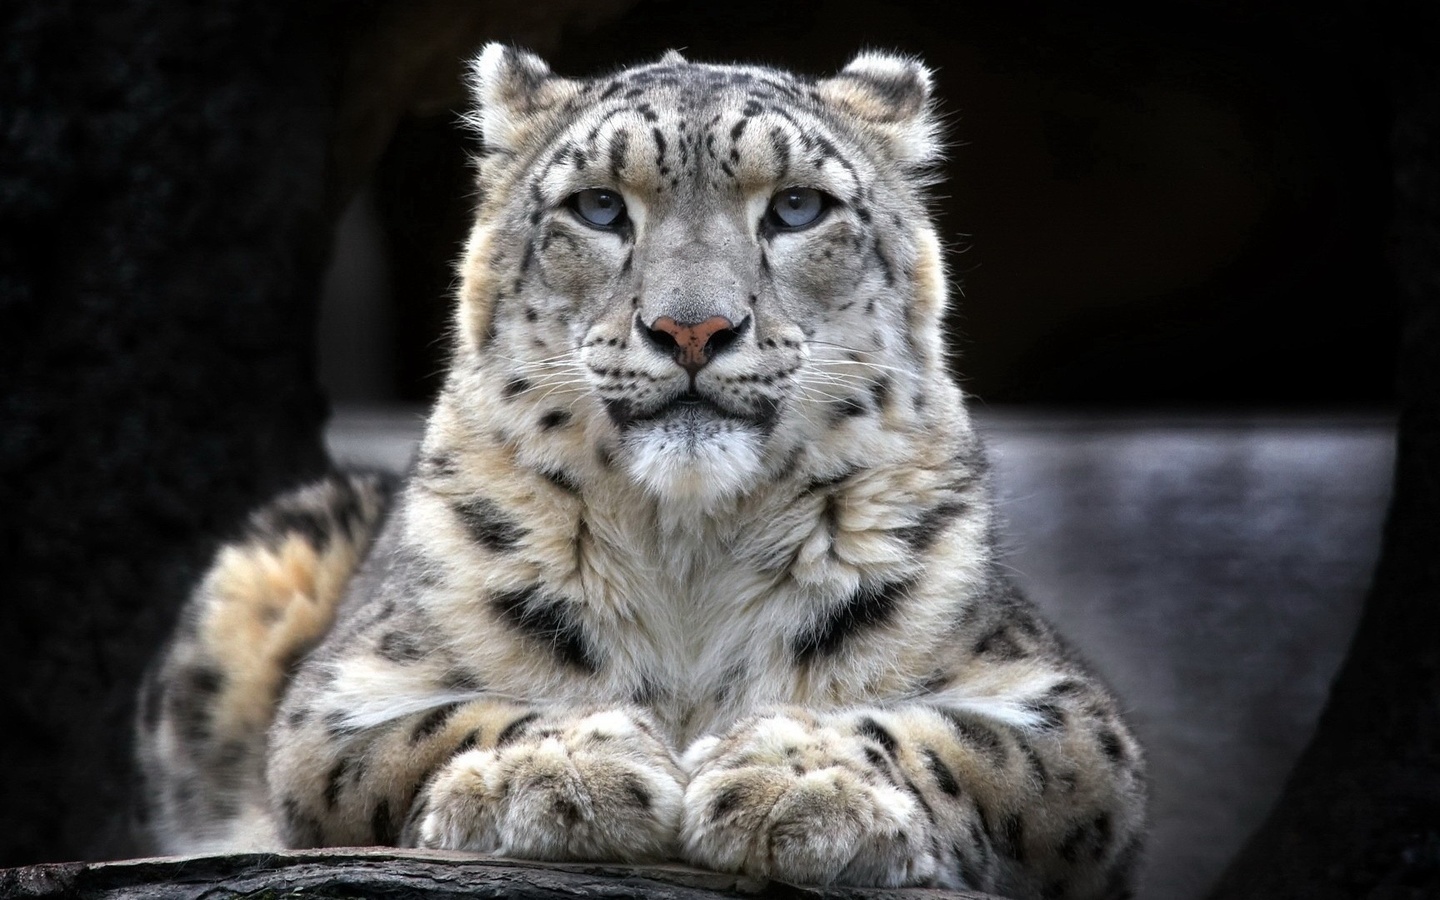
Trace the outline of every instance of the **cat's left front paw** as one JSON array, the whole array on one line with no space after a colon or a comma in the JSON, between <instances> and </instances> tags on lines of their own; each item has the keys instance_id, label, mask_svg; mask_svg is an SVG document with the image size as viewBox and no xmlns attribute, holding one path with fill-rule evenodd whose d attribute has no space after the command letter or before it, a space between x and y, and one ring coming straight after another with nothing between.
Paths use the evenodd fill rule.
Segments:
<instances>
[{"instance_id":1,"label":"cat's left front paw","mask_svg":"<svg viewBox=\"0 0 1440 900\"><path fill-rule=\"evenodd\" d=\"M725 737L699 739L685 755L684 766L691 773L682 815L681 838L685 859L699 866L798 883L896 886L934 883L937 867L930 821L917 796L909 790L890 762L871 744L804 713L780 713L743 720Z\"/></svg>"}]
</instances>

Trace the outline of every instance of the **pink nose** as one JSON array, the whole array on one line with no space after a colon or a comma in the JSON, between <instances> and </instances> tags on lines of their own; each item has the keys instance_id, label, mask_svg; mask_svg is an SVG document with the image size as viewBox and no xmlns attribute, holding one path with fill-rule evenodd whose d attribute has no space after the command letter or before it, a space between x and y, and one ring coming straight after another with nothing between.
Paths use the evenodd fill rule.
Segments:
<instances>
[{"instance_id":1,"label":"pink nose","mask_svg":"<svg viewBox=\"0 0 1440 900\"><path fill-rule=\"evenodd\" d=\"M658 346L671 352L676 362L692 376L709 363L713 356L731 343L737 335L734 325L727 317L716 315L698 323L682 324L668 316L660 316L648 329L652 341Z\"/></svg>"}]
</instances>

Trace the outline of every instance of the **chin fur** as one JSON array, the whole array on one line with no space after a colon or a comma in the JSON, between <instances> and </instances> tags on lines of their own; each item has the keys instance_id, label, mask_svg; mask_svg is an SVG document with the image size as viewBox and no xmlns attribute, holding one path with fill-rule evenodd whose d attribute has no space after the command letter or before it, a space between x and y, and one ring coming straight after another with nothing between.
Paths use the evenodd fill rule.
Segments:
<instances>
[{"instance_id":1,"label":"chin fur","mask_svg":"<svg viewBox=\"0 0 1440 900\"><path fill-rule=\"evenodd\" d=\"M658 499L699 505L702 511L708 511L717 503L750 490L762 475L762 439L752 428L729 422L670 423L632 430L624 442L627 468L632 478Z\"/></svg>"}]
</instances>

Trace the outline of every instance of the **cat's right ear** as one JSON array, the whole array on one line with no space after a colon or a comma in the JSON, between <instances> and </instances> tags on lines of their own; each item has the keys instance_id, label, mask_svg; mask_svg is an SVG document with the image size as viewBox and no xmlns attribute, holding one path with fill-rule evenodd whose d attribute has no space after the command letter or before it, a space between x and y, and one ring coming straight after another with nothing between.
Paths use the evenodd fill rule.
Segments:
<instances>
[{"instance_id":1,"label":"cat's right ear","mask_svg":"<svg viewBox=\"0 0 1440 900\"><path fill-rule=\"evenodd\" d=\"M524 146L530 136L543 130L549 119L565 102L580 92L581 82L555 75L543 60L531 53L500 43L489 43L471 63L468 82L476 102L475 108L465 119L479 133L486 151L515 152Z\"/></svg>"}]
</instances>

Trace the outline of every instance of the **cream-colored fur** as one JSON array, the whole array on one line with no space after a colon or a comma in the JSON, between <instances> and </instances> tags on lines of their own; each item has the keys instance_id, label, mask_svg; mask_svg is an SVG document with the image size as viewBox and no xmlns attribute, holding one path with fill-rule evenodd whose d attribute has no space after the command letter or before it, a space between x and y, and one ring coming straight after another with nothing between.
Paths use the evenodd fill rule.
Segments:
<instances>
[{"instance_id":1,"label":"cream-colored fur","mask_svg":"<svg viewBox=\"0 0 1440 900\"><path fill-rule=\"evenodd\" d=\"M586 82L557 77L536 57L492 44L474 64L482 198L462 267L453 361L414 470L394 501L374 546L316 564L310 593L275 575L244 577L269 590L201 591L189 615L205 628L263 607L321 611L291 642L311 649L277 702L279 653L204 645L182 631L159 670L158 715L140 733L164 835L176 849L182 820L220 836L239 812L197 807L192 795L227 776L180 761L242 736L265 772L235 789L287 846L390 843L552 859L682 860L792 882L965 886L1029 897L1117 897L1128 892L1141 842L1145 792L1141 754L1110 697L1009 585L996 555L984 458L946 364L941 325L946 306L944 267L923 194L938 148L928 72L914 61L872 52L819 82L764 68L692 64L677 56ZM179 674L196 654L215 672L261 669L244 723L193 702ZM282 572L307 540L280 523L255 571ZM216 571L230 571L249 549L224 550ZM335 579L351 578L331 628ZM820 211L795 225L780 212Z\"/></svg>"}]
</instances>

